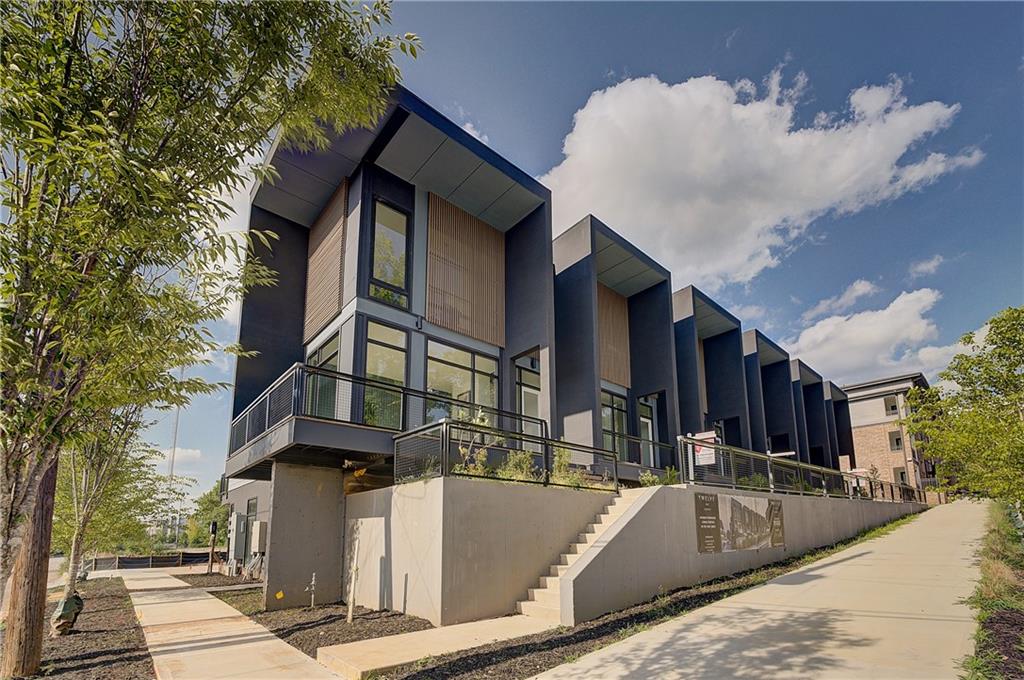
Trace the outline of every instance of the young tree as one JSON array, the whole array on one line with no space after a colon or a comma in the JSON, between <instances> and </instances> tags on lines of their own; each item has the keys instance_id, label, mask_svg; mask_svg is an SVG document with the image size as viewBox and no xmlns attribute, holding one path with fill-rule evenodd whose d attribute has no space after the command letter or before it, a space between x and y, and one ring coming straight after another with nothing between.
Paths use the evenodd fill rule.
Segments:
<instances>
[{"instance_id":1,"label":"young tree","mask_svg":"<svg viewBox=\"0 0 1024 680\"><path fill-rule=\"evenodd\" d=\"M920 438L925 455L937 462L938 474L945 489L951 491L964 490L1017 504L1024 503L1024 306L1004 310L992 318L982 332L965 335L961 341L967 350L954 357L940 378L953 384L953 389L912 390L909 396L910 414L906 422L911 433Z\"/></svg>"},{"instance_id":2,"label":"young tree","mask_svg":"<svg viewBox=\"0 0 1024 680\"><path fill-rule=\"evenodd\" d=\"M306 148L326 146L331 132L377 122L399 73L392 59L396 48L416 54L416 36L393 37L381 30L391 17L387 2L361 8L346 2L298 3L115 2L67 1L0 4L5 43L0 58L2 152L0 158L0 193L7 216L0 239L0 481L0 585L6 581L41 497L52 503L52 490L40 486L65 443L83 428L90 414L125 407L141 392L172 406L205 387L201 380L178 381L167 365L186 365L215 345L204 325L223 315L231 298L247 286L272 281L271 272L250 260L237 278L225 273L232 258L243 259L247 245L217 231L229 208L220 197L248 179L245 161L269 146L274 131L282 142ZM31 629L25 638L4 645L0 677L30 675L37 670L42 626L41 583L34 572L10 592L33 593L28 606L12 598L10 616L20 609L18 625ZM256 166L257 177L273 178L272 168ZM30 535L50 537L49 526L39 526Z\"/></svg>"},{"instance_id":3,"label":"young tree","mask_svg":"<svg viewBox=\"0 0 1024 680\"><path fill-rule=\"evenodd\" d=\"M156 470L155 461L160 455L141 441L139 434L146 424L137 406L98 418L93 428L76 443L62 451L59 463L53 525L53 546L67 554L65 598L75 591L83 556L86 552L138 548L149 543L147 530L150 522L182 497L180 485L175 486Z\"/></svg>"}]
</instances>

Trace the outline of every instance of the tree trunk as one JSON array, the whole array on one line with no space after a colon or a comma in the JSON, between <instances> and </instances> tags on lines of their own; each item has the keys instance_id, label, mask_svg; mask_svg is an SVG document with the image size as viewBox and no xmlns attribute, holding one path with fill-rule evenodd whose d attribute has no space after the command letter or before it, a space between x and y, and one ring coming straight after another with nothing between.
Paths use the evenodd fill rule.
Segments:
<instances>
[{"instance_id":1,"label":"tree trunk","mask_svg":"<svg viewBox=\"0 0 1024 680\"><path fill-rule=\"evenodd\" d=\"M76 527L73 536L67 564L67 573L63 597L66 599L76 591L77 587L77 577L81 568L82 558L83 531L81 527Z\"/></svg>"},{"instance_id":2,"label":"tree trunk","mask_svg":"<svg viewBox=\"0 0 1024 680\"><path fill-rule=\"evenodd\" d=\"M57 468L56 458L40 480L38 495L31 521L14 562L9 597L9 610L4 633L4 646L0 660L0 678L13 678L35 675L39 670L46 615L46 591Z\"/></svg>"}]
</instances>

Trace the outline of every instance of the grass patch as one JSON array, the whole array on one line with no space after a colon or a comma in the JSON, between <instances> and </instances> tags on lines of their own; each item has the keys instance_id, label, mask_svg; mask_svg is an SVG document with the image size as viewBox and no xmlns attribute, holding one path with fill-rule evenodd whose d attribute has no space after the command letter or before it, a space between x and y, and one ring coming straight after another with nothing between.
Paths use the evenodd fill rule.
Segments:
<instances>
[{"instance_id":1,"label":"grass patch","mask_svg":"<svg viewBox=\"0 0 1024 680\"><path fill-rule=\"evenodd\" d=\"M975 636L975 652L961 662L967 680L998 680L1024 677L1024 540L1014 520L1011 508L1007 504L991 503L989 509L986 532L980 552L980 579L968 603L975 609L978 626Z\"/></svg>"}]
</instances>

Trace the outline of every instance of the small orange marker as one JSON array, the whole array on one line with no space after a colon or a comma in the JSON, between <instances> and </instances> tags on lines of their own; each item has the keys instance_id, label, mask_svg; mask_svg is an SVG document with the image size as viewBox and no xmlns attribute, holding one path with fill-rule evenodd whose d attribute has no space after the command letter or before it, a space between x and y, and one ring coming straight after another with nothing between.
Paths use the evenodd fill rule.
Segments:
<instances>
[{"instance_id":1,"label":"small orange marker","mask_svg":"<svg viewBox=\"0 0 1024 680\"><path fill-rule=\"evenodd\" d=\"M279 591L275 594L275 598L279 600L282 599L283 599L284 595L283 591Z\"/></svg>"}]
</instances>

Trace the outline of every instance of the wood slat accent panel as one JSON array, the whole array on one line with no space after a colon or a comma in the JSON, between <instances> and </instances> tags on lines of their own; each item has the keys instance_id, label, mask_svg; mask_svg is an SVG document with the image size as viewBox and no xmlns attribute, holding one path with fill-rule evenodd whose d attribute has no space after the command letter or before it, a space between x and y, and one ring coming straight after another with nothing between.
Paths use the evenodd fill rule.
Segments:
<instances>
[{"instance_id":1,"label":"wood slat accent panel","mask_svg":"<svg viewBox=\"0 0 1024 680\"><path fill-rule=\"evenodd\" d=\"M630 373L628 304L626 298L605 286L598 283L597 291L598 333L600 372L600 378L627 388L631 387Z\"/></svg>"},{"instance_id":2,"label":"wood slat accent panel","mask_svg":"<svg viewBox=\"0 0 1024 680\"><path fill-rule=\"evenodd\" d=\"M344 274L344 248L348 202L348 179L342 182L317 220L311 228L309 238L306 295L305 302L304 342L308 342L330 321L341 311Z\"/></svg>"},{"instance_id":3,"label":"wood slat accent panel","mask_svg":"<svg viewBox=\"0 0 1024 680\"><path fill-rule=\"evenodd\" d=\"M505 346L505 246L503 233L434 194L430 194L428 208L428 247L426 320L439 326L497 346Z\"/></svg>"}]
</instances>

